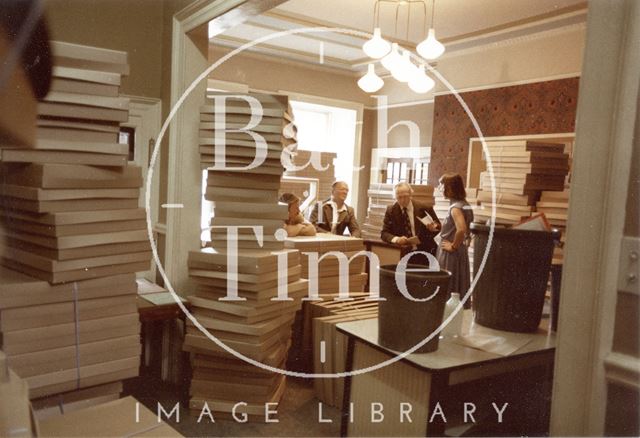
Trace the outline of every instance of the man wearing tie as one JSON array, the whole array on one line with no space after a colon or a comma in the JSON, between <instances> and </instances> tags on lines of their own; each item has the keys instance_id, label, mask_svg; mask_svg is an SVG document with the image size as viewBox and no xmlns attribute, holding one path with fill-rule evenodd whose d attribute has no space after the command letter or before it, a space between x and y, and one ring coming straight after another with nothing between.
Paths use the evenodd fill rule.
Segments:
<instances>
[{"instance_id":1,"label":"man wearing tie","mask_svg":"<svg viewBox=\"0 0 640 438\"><path fill-rule=\"evenodd\" d=\"M394 186L396 202L392 205L387 207L385 214L381 237L383 241L397 245L401 248L401 257L412 251L422 251L430 253L435 256L437 248L434 238L439 232L441 225L434 210L412 199L413 190L407 182L401 182Z\"/></svg>"}]
</instances>

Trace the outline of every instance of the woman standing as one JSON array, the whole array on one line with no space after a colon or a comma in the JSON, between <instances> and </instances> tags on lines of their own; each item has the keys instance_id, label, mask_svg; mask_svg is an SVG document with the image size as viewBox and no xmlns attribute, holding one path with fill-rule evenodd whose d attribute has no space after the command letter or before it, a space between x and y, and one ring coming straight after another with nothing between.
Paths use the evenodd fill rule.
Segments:
<instances>
[{"instance_id":1,"label":"woman standing","mask_svg":"<svg viewBox=\"0 0 640 438\"><path fill-rule=\"evenodd\" d=\"M473 220L473 212L466 200L466 193L462 177L456 173L446 173L439 180L439 189L443 191L444 197L450 200L448 214L442 223L442 230L440 236L442 240L437 251L437 258L441 268L450 271L452 275L449 284L449 293L458 292L463 298L470 286L470 268L466 241L468 236L470 224ZM470 307L470 301L465 302L465 308Z\"/></svg>"}]
</instances>

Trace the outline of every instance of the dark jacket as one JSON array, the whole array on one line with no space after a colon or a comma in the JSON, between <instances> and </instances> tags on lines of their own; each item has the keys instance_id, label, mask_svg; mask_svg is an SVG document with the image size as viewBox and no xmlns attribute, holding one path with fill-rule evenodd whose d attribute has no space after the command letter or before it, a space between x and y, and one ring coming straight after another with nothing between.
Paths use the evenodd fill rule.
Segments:
<instances>
[{"instance_id":1,"label":"dark jacket","mask_svg":"<svg viewBox=\"0 0 640 438\"><path fill-rule=\"evenodd\" d=\"M348 228L352 237L361 237L361 231L355 216L354 209L347 205L347 212L343 211L339 213L337 222L336 235L343 235L346 228ZM331 205L327 203L329 198L322 203L322 222L318 221L318 216L319 203L314 207L310 216L310 221L316 228L317 232L331 232L333 213L333 209Z\"/></svg>"},{"instance_id":2,"label":"dark jacket","mask_svg":"<svg viewBox=\"0 0 640 438\"><path fill-rule=\"evenodd\" d=\"M435 255L437 248L434 238L438 233L429 231L425 225L419 219L429 214L436 223L441 224L433 208L427 207L416 201L412 200L414 217L414 224L416 235L420 240L416 250L428 252ZM402 213L402 209L397 202L392 205L387 207L385 214L381 238L385 242L392 243L392 239L397 236L399 237L405 234ZM411 251L411 247L407 246L402 248L402 256Z\"/></svg>"}]
</instances>

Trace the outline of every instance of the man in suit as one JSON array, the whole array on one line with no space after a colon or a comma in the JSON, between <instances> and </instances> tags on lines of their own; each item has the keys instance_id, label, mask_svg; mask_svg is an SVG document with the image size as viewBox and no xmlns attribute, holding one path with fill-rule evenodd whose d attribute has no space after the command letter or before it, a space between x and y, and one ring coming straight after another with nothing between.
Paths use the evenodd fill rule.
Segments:
<instances>
[{"instance_id":1,"label":"man in suit","mask_svg":"<svg viewBox=\"0 0 640 438\"><path fill-rule=\"evenodd\" d=\"M431 253L435 256L437 248L434 238L438 233L441 227L441 223L432 207L427 207L412 199L413 190L409 184L404 181L394 186L396 201L393 205L387 207L385 214L381 236L383 241L397 245L401 248L401 257L414 250ZM430 216L432 223L425 225L420 219ZM420 240L416 245L411 242L414 236Z\"/></svg>"},{"instance_id":2,"label":"man in suit","mask_svg":"<svg viewBox=\"0 0 640 438\"><path fill-rule=\"evenodd\" d=\"M317 232L327 232L338 235L343 235L345 230L348 229L352 237L361 237L361 231L355 216L354 209L345 203L349 190L348 184L343 181L337 181L332 184L331 198L322 203L317 203L310 216L310 221L316 228Z\"/></svg>"}]
</instances>

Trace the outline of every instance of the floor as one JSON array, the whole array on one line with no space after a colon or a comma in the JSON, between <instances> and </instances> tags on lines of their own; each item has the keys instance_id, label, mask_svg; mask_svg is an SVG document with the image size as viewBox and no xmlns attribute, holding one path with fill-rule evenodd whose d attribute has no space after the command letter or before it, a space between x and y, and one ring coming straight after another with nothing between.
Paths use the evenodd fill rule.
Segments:
<instances>
[{"instance_id":1,"label":"floor","mask_svg":"<svg viewBox=\"0 0 640 438\"><path fill-rule=\"evenodd\" d=\"M180 404L180 422L175 421L175 415L169 423L184 436L195 437L202 437L206 436L221 437L233 436L238 437L279 437L283 436L336 437L340 435L340 412L335 408L323 404L322 411L322 418L333 423L319 422L318 409L319 400L315 398L315 394L312 381L288 377L286 390L278 408L277 423L239 423L234 421L216 417L214 412L214 423L205 415L201 422L197 422L200 412L191 413L188 408L187 388L188 383L182 387L176 387L146 376L143 384L141 378L126 382L125 393L134 396L143 404L156 413L160 402L165 411L170 412L178 401Z\"/></svg>"}]
</instances>

